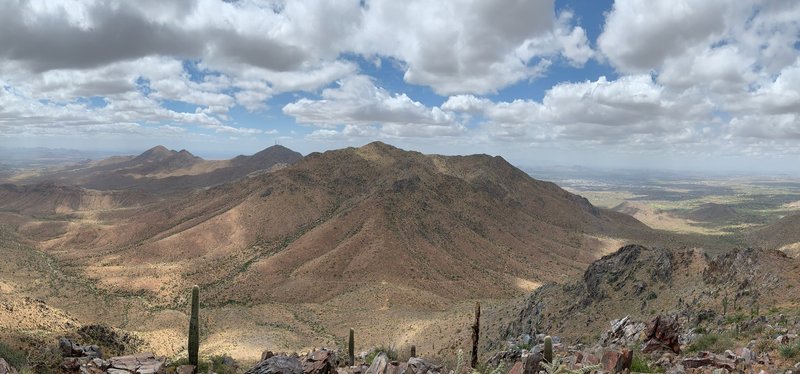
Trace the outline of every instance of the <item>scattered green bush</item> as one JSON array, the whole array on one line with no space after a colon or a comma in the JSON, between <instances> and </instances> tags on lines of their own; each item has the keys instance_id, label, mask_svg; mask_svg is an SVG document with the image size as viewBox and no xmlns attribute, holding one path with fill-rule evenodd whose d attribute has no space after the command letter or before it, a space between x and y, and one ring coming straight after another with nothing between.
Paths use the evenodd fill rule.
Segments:
<instances>
[{"instance_id":1,"label":"scattered green bush","mask_svg":"<svg viewBox=\"0 0 800 374\"><path fill-rule=\"evenodd\" d=\"M713 352L723 352L727 349L730 349L736 344L731 337L726 335L710 333L708 334L704 334L698 337L695 341L691 343L687 349L688 352L710 351Z\"/></svg>"},{"instance_id":2,"label":"scattered green bush","mask_svg":"<svg viewBox=\"0 0 800 374\"><path fill-rule=\"evenodd\" d=\"M631 372L644 373L661 373L665 371L663 369L655 365L651 366L649 362L645 358L640 355L634 354L631 365Z\"/></svg>"},{"instance_id":3,"label":"scattered green bush","mask_svg":"<svg viewBox=\"0 0 800 374\"><path fill-rule=\"evenodd\" d=\"M1 342L0 343L0 357L4 358L7 363L17 369L20 370L28 364L27 359L27 355L22 351L13 348Z\"/></svg>"},{"instance_id":4,"label":"scattered green bush","mask_svg":"<svg viewBox=\"0 0 800 374\"><path fill-rule=\"evenodd\" d=\"M800 342L797 342L793 344L788 344L780 346L779 351L780 355L784 358L789 359L793 359L800 356Z\"/></svg>"}]
</instances>

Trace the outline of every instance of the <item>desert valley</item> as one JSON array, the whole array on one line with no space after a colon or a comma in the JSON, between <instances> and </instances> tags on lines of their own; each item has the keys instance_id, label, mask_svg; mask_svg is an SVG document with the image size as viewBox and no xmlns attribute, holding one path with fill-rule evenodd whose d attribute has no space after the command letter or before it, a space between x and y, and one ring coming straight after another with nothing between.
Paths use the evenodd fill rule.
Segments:
<instances>
[{"instance_id":1,"label":"desert valley","mask_svg":"<svg viewBox=\"0 0 800 374\"><path fill-rule=\"evenodd\" d=\"M195 283L201 288L201 354L205 357L227 355L242 363L256 363L263 351L304 352L321 346L344 350L349 329L357 331L356 352L387 346L404 353L413 345L420 356L451 362L458 350L469 351L474 301L484 305L481 345L484 356L505 348L506 340L545 332L573 342L591 342L610 326L608 322L626 317L643 321L657 315L680 316L693 324L724 317L722 302L731 303L729 315L800 317L798 301L788 290L798 287L797 228L800 193L795 182L726 181L726 188L716 187L721 181L660 182L647 191L628 191L623 184L562 180L573 192L592 196L593 201L523 172L499 157L426 155L375 142L363 146L302 155L281 146L223 161L210 161L159 146L136 156L112 158L42 169L15 169L0 187L3 262L0 268L2 341L28 350L42 349L89 326L107 326L135 336L136 347L176 360L185 355L190 289Z\"/></svg>"},{"instance_id":2,"label":"desert valley","mask_svg":"<svg viewBox=\"0 0 800 374\"><path fill-rule=\"evenodd\" d=\"M800 365L800 0L451 0L1 0L0 5L0 374L631 374L799 374Z\"/></svg>"}]
</instances>

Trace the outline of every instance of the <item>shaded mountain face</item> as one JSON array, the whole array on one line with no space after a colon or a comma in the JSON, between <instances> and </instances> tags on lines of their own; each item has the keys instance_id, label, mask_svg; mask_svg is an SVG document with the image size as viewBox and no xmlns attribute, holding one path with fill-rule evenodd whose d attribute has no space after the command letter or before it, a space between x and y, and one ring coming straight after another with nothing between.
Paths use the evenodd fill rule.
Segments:
<instances>
[{"instance_id":1,"label":"shaded mountain face","mask_svg":"<svg viewBox=\"0 0 800 374\"><path fill-rule=\"evenodd\" d=\"M211 161L204 160L185 150L177 151L158 146L150 149L135 157L114 157L87 165L82 165L22 179L15 183L26 184L47 182L65 185L75 185L87 188L104 190L139 189L150 192L169 192L183 189L205 187L226 183L256 172L267 171L296 162L303 156L287 148L275 145L251 156L239 156L231 160Z\"/></svg>"},{"instance_id":2,"label":"shaded mountain face","mask_svg":"<svg viewBox=\"0 0 800 374\"><path fill-rule=\"evenodd\" d=\"M724 204L710 203L706 203L686 213L685 217L695 221L706 222L723 222L733 220L739 217L738 212L733 208Z\"/></svg>"},{"instance_id":3,"label":"shaded mountain face","mask_svg":"<svg viewBox=\"0 0 800 374\"><path fill-rule=\"evenodd\" d=\"M50 183L39 183L41 184L19 186L11 184L0 184L0 211L11 212L31 216L46 216L64 214L68 215L77 211L98 210L104 210L127 207L143 206L156 201L153 197L138 191L93 191L74 186L61 186Z\"/></svg>"},{"instance_id":4,"label":"shaded mountain face","mask_svg":"<svg viewBox=\"0 0 800 374\"><path fill-rule=\"evenodd\" d=\"M769 249L774 249L782 251L795 258L800 257L800 214L793 214L784 217L777 221L765 227L757 229L747 234L747 240L751 245Z\"/></svg>"},{"instance_id":5,"label":"shaded mountain face","mask_svg":"<svg viewBox=\"0 0 800 374\"><path fill-rule=\"evenodd\" d=\"M174 291L196 283L202 286L210 304L232 302L321 302L379 283L451 299L517 296L543 282L560 281L580 273L587 264L620 245L620 238L645 235L652 231L631 217L592 206L586 199L565 191L552 183L535 180L501 158L482 155L451 157L407 152L379 142L364 146L313 154L286 168L229 183L143 208L99 215L104 224L77 230L49 243L53 249L71 249L61 258L75 264L123 266L124 271L93 271L103 285L113 288L137 288L171 299ZM164 289L162 283L141 281L152 276L153 266L170 267L174 289ZM388 300L403 303L409 300Z\"/></svg>"},{"instance_id":6,"label":"shaded mountain face","mask_svg":"<svg viewBox=\"0 0 800 374\"><path fill-rule=\"evenodd\" d=\"M740 249L713 257L698 249L677 250L629 245L591 264L584 273L582 279L565 285L550 284L539 288L515 306L496 314L508 316L511 322L493 321L498 344L504 338L539 332L566 337L573 340L591 342L595 339L591 334L607 330L609 321L629 316L635 320L647 320L655 315L678 315L683 322L695 323L741 313L748 314L755 308L781 307L790 309L800 306L800 300L785 291L800 286L800 278L796 274L800 262L774 250ZM727 299L727 308L722 305Z\"/></svg>"}]
</instances>

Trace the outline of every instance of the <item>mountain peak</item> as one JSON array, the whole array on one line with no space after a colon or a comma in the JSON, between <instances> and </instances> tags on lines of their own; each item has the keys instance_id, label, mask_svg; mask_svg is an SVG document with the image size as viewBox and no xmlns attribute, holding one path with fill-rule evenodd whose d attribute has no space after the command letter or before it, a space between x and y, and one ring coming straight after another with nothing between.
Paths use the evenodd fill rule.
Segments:
<instances>
[{"instance_id":1,"label":"mountain peak","mask_svg":"<svg viewBox=\"0 0 800 374\"><path fill-rule=\"evenodd\" d=\"M138 156L137 155L137 159L143 159L150 160L159 159L170 156L176 152L168 149L162 145L158 145L149 149Z\"/></svg>"}]
</instances>

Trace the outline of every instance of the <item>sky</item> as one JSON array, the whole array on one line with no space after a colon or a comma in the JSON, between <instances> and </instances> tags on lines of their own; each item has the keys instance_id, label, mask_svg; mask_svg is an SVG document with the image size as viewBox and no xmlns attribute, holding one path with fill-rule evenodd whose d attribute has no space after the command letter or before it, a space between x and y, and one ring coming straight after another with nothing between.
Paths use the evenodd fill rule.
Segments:
<instances>
[{"instance_id":1,"label":"sky","mask_svg":"<svg viewBox=\"0 0 800 374\"><path fill-rule=\"evenodd\" d=\"M278 143L304 154L379 141L426 153L499 155L520 166L577 165L591 167L666 168L679 170L800 172L800 0L618 0L614 1L482 0L425 1L367 0L291 1L149 0L0 0L0 147L50 147L136 153L158 144L214 159L249 154Z\"/></svg>"}]
</instances>

